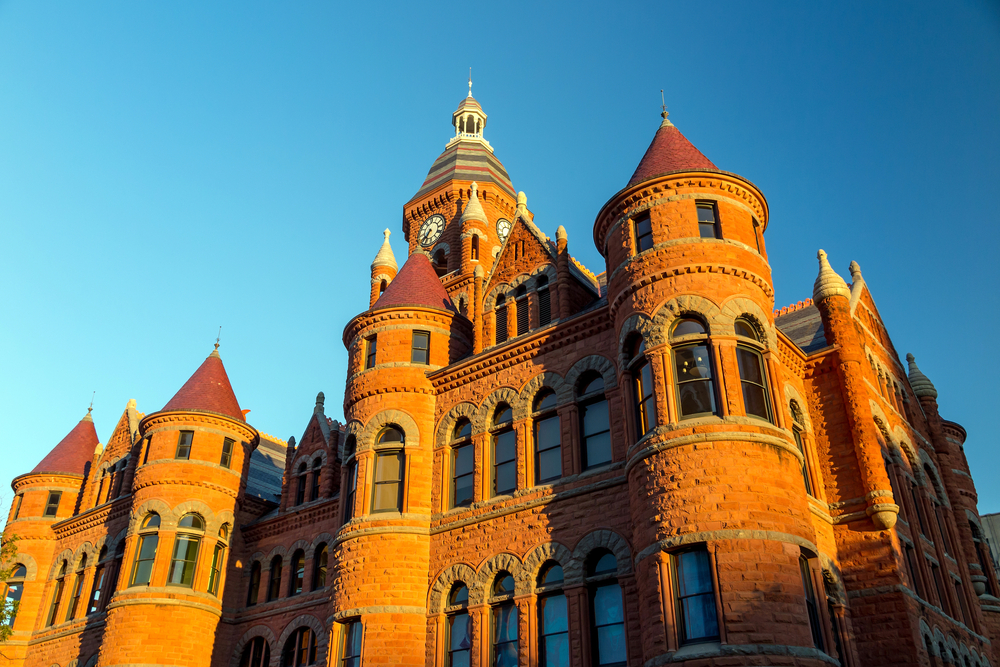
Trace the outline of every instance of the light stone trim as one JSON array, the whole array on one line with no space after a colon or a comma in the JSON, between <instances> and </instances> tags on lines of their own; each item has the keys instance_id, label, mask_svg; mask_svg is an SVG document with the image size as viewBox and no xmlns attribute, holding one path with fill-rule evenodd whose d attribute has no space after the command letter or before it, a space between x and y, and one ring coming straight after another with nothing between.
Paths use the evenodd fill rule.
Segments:
<instances>
[{"instance_id":1,"label":"light stone trim","mask_svg":"<svg viewBox=\"0 0 1000 667\"><path fill-rule=\"evenodd\" d=\"M618 367L624 371L629 360L628 353L625 349L625 343L629 336L634 333L641 335L646 342L647 347L652 347L656 344L660 344L666 341L658 339L658 343L654 343L652 337L655 326L651 318L647 315L643 313L634 313L623 323L619 332L618 341Z\"/></svg>"},{"instance_id":2,"label":"light stone trim","mask_svg":"<svg viewBox=\"0 0 1000 667\"><path fill-rule=\"evenodd\" d=\"M644 459L668 449L694 444L706 444L718 441L725 442L749 442L774 446L795 458L801 467L804 458L798 448L783 438L759 433L739 431L724 431L722 432L695 433L648 444L640 450L632 454L626 465L626 474L630 471Z\"/></svg>"},{"instance_id":3,"label":"light stone trim","mask_svg":"<svg viewBox=\"0 0 1000 667\"><path fill-rule=\"evenodd\" d=\"M491 596L492 587L499 574L505 571L512 575L515 581L515 597L530 593L534 586L529 587L525 579L521 560L514 554L507 552L501 552L490 557L481 565L476 575L477 583L475 589L470 586L470 593L469 606L487 603ZM479 597L473 598L474 590Z\"/></svg>"},{"instance_id":4,"label":"light stone trim","mask_svg":"<svg viewBox=\"0 0 1000 667\"><path fill-rule=\"evenodd\" d=\"M583 582L584 573L582 567L582 562L574 558L573 553L565 546L557 542L547 542L537 546L524 558L523 565L525 576L533 591L537 586L537 580L541 569L545 563L552 561L557 563L563 568L564 580L563 587L575 585Z\"/></svg>"},{"instance_id":5,"label":"light stone trim","mask_svg":"<svg viewBox=\"0 0 1000 667\"><path fill-rule=\"evenodd\" d=\"M26 573L24 581L34 581L37 575L37 564L34 558L27 552L17 552L12 560L15 567L18 565L24 565L26 569Z\"/></svg>"},{"instance_id":6,"label":"light stone trim","mask_svg":"<svg viewBox=\"0 0 1000 667\"><path fill-rule=\"evenodd\" d=\"M243 650L250 641L258 637L262 637L268 645L270 649L276 645L276 639L272 631L267 625L259 624L252 627L245 632L238 641L230 661L230 667L238 667L242 656ZM280 653L280 649L269 650L271 654Z\"/></svg>"},{"instance_id":7,"label":"light stone trim","mask_svg":"<svg viewBox=\"0 0 1000 667\"><path fill-rule=\"evenodd\" d=\"M459 562L447 567L439 574L430 590L427 610L428 615L442 613L446 599L456 583L460 582L469 588L469 599L481 599L483 596L481 591L472 592L474 588L480 584L476 572L471 566L463 562Z\"/></svg>"},{"instance_id":8,"label":"light stone trim","mask_svg":"<svg viewBox=\"0 0 1000 667\"><path fill-rule=\"evenodd\" d=\"M477 421L484 426L484 430L488 430L492 425L493 414L497 405L502 402L507 403L512 409L514 423L529 417L529 409L523 404L517 391L511 387L505 386L496 389L485 399L477 411Z\"/></svg>"},{"instance_id":9,"label":"light stone trim","mask_svg":"<svg viewBox=\"0 0 1000 667\"><path fill-rule=\"evenodd\" d=\"M642 550L635 558L636 564L657 553L690 544L712 541L731 540L748 540L781 542L795 545L809 549L813 553L820 553L819 549L813 542L798 536L778 531L759 530L727 529L726 530L695 532L663 539Z\"/></svg>"},{"instance_id":10,"label":"light stone trim","mask_svg":"<svg viewBox=\"0 0 1000 667\"><path fill-rule=\"evenodd\" d=\"M632 570L632 550L625 538L612 529L600 529L591 532L582 538L573 550L573 568L579 570L580 574L585 574L584 565L586 560L595 549L604 548L614 553L617 563L617 574L621 576L631 574Z\"/></svg>"},{"instance_id":11,"label":"light stone trim","mask_svg":"<svg viewBox=\"0 0 1000 667\"><path fill-rule=\"evenodd\" d=\"M796 658L816 660L839 667L842 663L816 648L774 644L730 644L706 643L685 646L673 652L665 653L650 659L643 663L643 667L656 667L667 664L686 662L692 660L729 656L784 656Z\"/></svg>"},{"instance_id":12,"label":"light stone trim","mask_svg":"<svg viewBox=\"0 0 1000 667\"><path fill-rule=\"evenodd\" d=\"M395 605L377 605L375 606L358 607L335 612L332 617L335 622L339 621L346 618L361 617L372 614L406 614L424 616L428 615L426 607Z\"/></svg>"},{"instance_id":13,"label":"light stone trim","mask_svg":"<svg viewBox=\"0 0 1000 667\"><path fill-rule=\"evenodd\" d=\"M322 621L310 614L301 614L287 623L276 644L276 651L271 651L271 667L276 667L280 663L279 659L282 648L290 635L296 630L304 626L310 628L315 632L317 640L317 656L316 663L322 665L327 661L321 659L325 654L329 634Z\"/></svg>"},{"instance_id":14,"label":"light stone trim","mask_svg":"<svg viewBox=\"0 0 1000 667\"><path fill-rule=\"evenodd\" d=\"M545 371L532 377L525 383L520 391L519 400L530 414L533 410L533 400L543 387L550 388L555 392L557 400L557 408L574 400L572 386L567 384L559 374L552 371Z\"/></svg>"},{"instance_id":15,"label":"light stone trim","mask_svg":"<svg viewBox=\"0 0 1000 667\"><path fill-rule=\"evenodd\" d=\"M601 355L592 354L581 358L575 362L565 376L565 384L575 393L580 378L589 371L596 371L603 377L606 392L618 386L618 370L613 361Z\"/></svg>"},{"instance_id":16,"label":"light stone trim","mask_svg":"<svg viewBox=\"0 0 1000 667\"><path fill-rule=\"evenodd\" d=\"M192 601L165 597L156 597L158 598L116 599L107 605L107 610L109 611L115 608L128 606L141 605L176 606L191 608L210 613L220 618L222 617L222 610L206 604Z\"/></svg>"},{"instance_id":17,"label":"light stone trim","mask_svg":"<svg viewBox=\"0 0 1000 667\"><path fill-rule=\"evenodd\" d=\"M374 439L385 426L396 425L400 427L404 434L403 449L414 449L420 447L420 434L417 424L411 415L401 410L395 409L387 409L376 414L367 422L362 432L357 435L357 452L378 449Z\"/></svg>"},{"instance_id":18,"label":"light stone trim","mask_svg":"<svg viewBox=\"0 0 1000 667\"><path fill-rule=\"evenodd\" d=\"M452 441L452 434L459 419L466 418L470 420L472 427L472 434L475 435L483 432L483 426L477 414L477 408L472 402L463 402L457 404L450 409L441 419L438 426L436 442L438 448L446 446Z\"/></svg>"},{"instance_id":19,"label":"light stone trim","mask_svg":"<svg viewBox=\"0 0 1000 667\"><path fill-rule=\"evenodd\" d=\"M395 534L399 535L406 534L421 536L427 536L430 534L427 528L412 526L382 526L377 527L357 529L345 534L340 534L328 545L331 549L344 543L357 538L383 534Z\"/></svg>"}]
</instances>

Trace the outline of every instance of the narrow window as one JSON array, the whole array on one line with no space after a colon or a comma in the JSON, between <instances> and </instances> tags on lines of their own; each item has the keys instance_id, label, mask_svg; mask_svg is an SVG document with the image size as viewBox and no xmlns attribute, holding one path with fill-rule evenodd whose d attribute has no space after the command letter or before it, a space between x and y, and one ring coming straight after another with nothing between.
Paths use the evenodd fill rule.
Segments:
<instances>
[{"instance_id":1,"label":"narrow window","mask_svg":"<svg viewBox=\"0 0 1000 667\"><path fill-rule=\"evenodd\" d=\"M757 350L745 345L737 345L736 352L746 415L770 421L772 420L763 360L762 356ZM759 337L754 328L746 320L736 320L735 329L737 335L759 343Z\"/></svg>"},{"instance_id":2,"label":"narrow window","mask_svg":"<svg viewBox=\"0 0 1000 667\"><path fill-rule=\"evenodd\" d=\"M233 449L235 442L229 438L225 438L223 443L221 459L220 460L220 465L225 468L229 469L231 466Z\"/></svg>"},{"instance_id":3,"label":"narrow window","mask_svg":"<svg viewBox=\"0 0 1000 667\"><path fill-rule=\"evenodd\" d=\"M536 292L538 297L539 309L539 326L545 326L551 322L551 297L547 276L541 276L537 279L536 286Z\"/></svg>"},{"instance_id":4,"label":"narrow window","mask_svg":"<svg viewBox=\"0 0 1000 667\"><path fill-rule=\"evenodd\" d=\"M701 238L721 238L718 228L716 211L713 203L698 203L697 208L698 218L700 234Z\"/></svg>"},{"instance_id":5,"label":"narrow window","mask_svg":"<svg viewBox=\"0 0 1000 667\"><path fill-rule=\"evenodd\" d=\"M963 622L968 626L971 626L969 606L965 596L963 587L960 581L955 580L954 583L956 594L961 610Z\"/></svg>"},{"instance_id":6,"label":"narrow window","mask_svg":"<svg viewBox=\"0 0 1000 667\"><path fill-rule=\"evenodd\" d=\"M326 586L328 555L328 549L326 544L320 544L317 548L314 554L314 559L312 585L312 590L317 590Z\"/></svg>"},{"instance_id":7,"label":"narrow window","mask_svg":"<svg viewBox=\"0 0 1000 667\"><path fill-rule=\"evenodd\" d=\"M934 583L939 605L948 615L952 615L949 602L946 596L944 584L942 577L940 568L934 563L928 560L928 564L932 575L932 579Z\"/></svg>"},{"instance_id":8,"label":"narrow window","mask_svg":"<svg viewBox=\"0 0 1000 667\"><path fill-rule=\"evenodd\" d=\"M56 517L62 493L61 491L50 491L47 500L43 515L43 517Z\"/></svg>"},{"instance_id":9,"label":"narrow window","mask_svg":"<svg viewBox=\"0 0 1000 667\"><path fill-rule=\"evenodd\" d=\"M379 296L381 296L385 291L387 287L387 282L384 278L380 281L379 292Z\"/></svg>"},{"instance_id":10,"label":"narrow window","mask_svg":"<svg viewBox=\"0 0 1000 667\"><path fill-rule=\"evenodd\" d=\"M307 465L304 461L299 467L296 485L296 490L295 505L300 505L304 503L307 484L308 470Z\"/></svg>"},{"instance_id":11,"label":"narrow window","mask_svg":"<svg viewBox=\"0 0 1000 667\"><path fill-rule=\"evenodd\" d=\"M82 597L84 578L84 571L86 567L86 557L82 556L80 565L75 575L71 595L71 599L67 611L65 621L72 621L76 616L77 608Z\"/></svg>"},{"instance_id":12,"label":"narrow window","mask_svg":"<svg viewBox=\"0 0 1000 667\"><path fill-rule=\"evenodd\" d=\"M401 512L402 508L404 473L404 453L401 449L380 451L376 453L374 481L372 512L381 512L390 511ZM383 432L379 439L379 444L397 443L402 445L404 441L402 432L395 428L390 427Z\"/></svg>"},{"instance_id":13,"label":"narrow window","mask_svg":"<svg viewBox=\"0 0 1000 667\"><path fill-rule=\"evenodd\" d=\"M502 572L497 575L493 588L491 599L491 614L492 618L491 631L492 649L490 667L516 667L518 663L518 611L513 599L514 593L514 579L508 572Z\"/></svg>"},{"instance_id":14,"label":"narrow window","mask_svg":"<svg viewBox=\"0 0 1000 667\"><path fill-rule=\"evenodd\" d=\"M647 213L638 217L634 221L634 230L636 253L640 253L653 247L653 241L650 215Z\"/></svg>"},{"instance_id":15,"label":"narrow window","mask_svg":"<svg viewBox=\"0 0 1000 667\"><path fill-rule=\"evenodd\" d=\"M429 351L430 333L425 331L413 331L412 338L411 363L418 364L429 364Z\"/></svg>"},{"instance_id":16,"label":"narrow window","mask_svg":"<svg viewBox=\"0 0 1000 667\"><path fill-rule=\"evenodd\" d=\"M23 494L19 494L15 497L14 508L11 516L13 521L14 520L18 519L21 506L23 498Z\"/></svg>"},{"instance_id":17,"label":"narrow window","mask_svg":"<svg viewBox=\"0 0 1000 667\"><path fill-rule=\"evenodd\" d=\"M248 588L246 605L249 607L257 604L261 577L261 566L260 562L255 561L251 567L249 588Z\"/></svg>"},{"instance_id":18,"label":"narrow window","mask_svg":"<svg viewBox=\"0 0 1000 667\"><path fill-rule=\"evenodd\" d=\"M680 629L679 633L681 644L697 643L718 640L719 634L718 621L708 554L707 550L701 549L682 552L673 556L676 581L678 617Z\"/></svg>"},{"instance_id":19,"label":"narrow window","mask_svg":"<svg viewBox=\"0 0 1000 667\"><path fill-rule=\"evenodd\" d=\"M280 587L282 568L282 560L281 556L275 556L272 560L270 565L267 595L268 602L278 599L280 592Z\"/></svg>"},{"instance_id":20,"label":"narrow window","mask_svg":"<svg viewBox=\"0 0 1000 667\"><path fill-rule=\"evenodd\" d=\"M805 596L805 600L814 646L821 651L825 651L822 632L820 624L820 618L817 598L813 582L809 561L806 557L800 554L799 561L800 570Z\"/></svg>"},{"instance_id":21,"label":"narrow window","mask_svg":"<svg viewBox=\"0 0 1000 667\"><path fill-rule=\"evenodd\" d=\"M815 496L812 486L811 477L811 471L808 457L806 452L802 435L804 431L804 417L801 409L797 401L793 399L789 402L789 407L793 422L792 429L794 440L803 458L802 466L801 470L804 482L805 489L808 495Z\"/></svg>"},{"instance_id":22,"label":"narrow window","mask_svg":"<svg viewBox=\"0 0 1000 667\"><path fill-rule=\"evenodd\" d=\"M500 344L506 341L508 337L507 326L507 309L504 295L497 296L495 311L495 344Z\"/></svg>"},{"instance_id":23,"label":"narrow window","mask_svg":"<svg viewBox=\"0 0 1000 667\"><path fill-rule=\"evenodd\" d=\"M904 544L904 553L908 577L910 579L911 587L918 597L923 597L923 594L916 562L914 548L908 544Z\"/></svg>"},{"instance_id":24,"label":"narrow window","mask_svg":"<svg viewBox=\"0 0 1000 667\"><path fill-rule=\"evenodd\" d=\"M534 411L537 415L534 420L535 460L535 472L536 482L542 483L562 478L562 460L560 426L560 416L554 412L557 403L556 394L550 390L539 395L535 400Z\"/></svg>"},{"instance_id":25,"label":"narrow window","mask_svg":"<svg viewBox=\"0 0 1000 667\"><path fill-rule=\"evenodd\" d=\"M296 630L288 639L283 648L280 667L301 667L314 664L316 660L317 642L316 633L310 628L304 627Z\"/></svg>"},{"instance_id":26,"label":"narrow window","mask_svg":"<svg viewBox=\"0 0 1000 667\"><path fill-rule=\"evenodd\" d=\"M529 303L525 285L522 285L517 288L516 297L517 329L517 335L520 336L529 331Z\"/></svg>"},{"instance_id":27,"label":"narrow window","mask_svg":"<svg viewBox=\"0 0 1000 667\"><path fill-rule=\"evenodd\" d=\"M696 342L692 344L684 344L674 348L674 358L677 389L678 411L681 419L715 414L716 410L714 381L705 328L699 321L692 319L685 319L678 322L673 331L672 338L697 334L704 337L704 342Z\"/></svg>"},{"instance_id":28,"label":"narrow window","mask_svg":"<svg viewBox=\"0 0 1000 667\"><path fill-rule=\"evenodd\" d=\"M603 377L595 373L584 377L581 381L578 395L582 440L581 456L583 469L587 469L606 464L612 460L611 438L608 406L604 391Z\"/></svg>"},{"instance_id":29,"label":"narrow window","mask_svg":"<svg viewBox=\"0 0 1000 667\"><path fill-rule=\"evenodd\" d=\"M345 495L344 502L345 507L344 512L344 519L345 523L354 517L355 504L358 476L358 465L356 460L351 462L348 468L347 480L347 491Z\"/></svg>"},{"instance_id":30,"label":"narrow window","mask_svg":"<svg viewBox=\"0 0 1000 667\"><path fill-rule=\"evenodd\" d=\"M477 235L473 235L471 241L471 259L477 261L479 260L479 238Z\"/></svg>"},{"instance_id":31,"label":"narrow window","mask_svg":"<svg viewBox=\"0 0 1000 667\"><path fill-rule=\"evenodd\" d=\"M318 499L320 494L320 486L322 459L318 459L314 462L313 467L312 482L310 492L310 501L314 501Z\"/></svg>"},{"instance_id":32,"label":"narrow window","mask_svg":"<svg viewBox=\"0 0 1000 667\"><path fill-rule=\"evenodd\" d=\"M916 484L911 482L910 486L911 496L913 503L915 512L917 516L920 533L926 536L929 532L927 528L923 511L921 504L919 489Z\"/></svg>"},{"instance_id":33,"label":"narrow window","mask_svg":"<svg viewBox=\"0 0 1000 667\"><path fill-rule=\"evenodd\" d=\"M158 535L157 530L160 524L160 517L154 513L150 513L143 521L131 577L129 586L142 586L149 585L158 545Z\"/></svg>"},{"instance_id":34,"label":"narrow window","mask_svg":"<svg viewBox=\"0 0 1000 667\"><path fill-rule=\"evenodd\" d=\"M175 455L175 459L189 459L190 456L193 438L193 431L181 431L179 434L178 442Z\"/></svg>"},{"instance_id":35,"label":"narrow window","mask_svg":"<svg viewBox=\"0 0 1000 667\"><path fill-rule=\"evenodd\" d=\"M514 492L516 486L516 435L513 429L512 412L511 408L505 404L500 404L495 413L494 420L492 461L493 465L492 476L492 496Z\"/></svg>"},{"instance_id":36,"label":"narrow window","mask_svg":"<svg viewBox=\"0 0 1000 667\"><path fill-rule=\"evenodd\" d=\"M590 589L591 646L592 662L595 667L624 666L627 660L622 592L617 577L617 562L615 556L606 549L591 555L587 581Z\"/></svg>"},{"instance_id":37,"label":"narrow window","mask_svg":"<svg viewBox=\"0 0 1000 667\"><path fill-rule=\"evenodd\" d=\"M451 507L469 506L473 501L474 465L474 446L471 440L471 422L467 419L462 419L456 425L453 436L452 445L452 482L450 491L451 501Z\"/></svg>"},{"instance_id":38,"label":"narrow window","mask_svg":"<svg viewBox=\"0 0 1000 667\"><path fill-rule=\"evenodd\" d=\"M637 336L633 340L631 348L631 356L632 360L629 364L629 371L631 375L635 413L637 435L639 439L655 428L657 424L651 366L645 356L645 344L643 339Z\"/></svg>"},{"instance_id":39,"label":"narrow window","mask_svg":"<svg viewBox=\"0 0 1000 667\"><path fill-rule=\"evenodd\" d=\"M361 667L361 656L363 632L362 625L359 620L353 620L343 624L342 646L341 657L339 663L341 667Z\"/></svg>"},{"instance_id":40,"label":"narrow window","mask_svg":"<svg viewBox=\"0 0 1000 667\"><path fill-rule=\"evenodd\" d=\"M6 582L5 601L5 608L10 610L10 616L7 620L6 625L13 629L15 625L17 610L21 597L23 593L24 581L27 575L27 568L23 565L16 565Z\"/></svg>"},{"instance_id":41,"label":"narrow window","mask_svg":"<svg viewBox=\"0 0 1000 667\"><path fill-rule=\"evenodd\" d=\"M366 358L365 369L372 369L376 364L377 342L377 335L372 335L366 339Z\"/></svg>"},{"instance_id":42,"label":"narrow window","mask_svg":"<svg viewBox=\"0 0 1000 667\"><path fill-rule=\"evenodd\" d=\"M299 595L303 590L305 569L305 558L303 550L298 550L292 555L291 566L291 578L289 596Z\"/></svg>"},{"instance_id":43,"label":"narrow window","mask_svg":"<svg viewBox=\"0 0 1000 667\"><path fill-rule=\"evenodd\" d=\"M214 595L218 595L222 572L223 565L225 558L225 544L219 540L214 547L208 587L208 592Z\"/></svg>"},{"instance_id":44,"label":"narrow window","mask_svg":"<svg viewBox=\"0 0 1000 667\"><path fill-rule=\"evenodd\" d=\"M46 627L53 626L58 615L59 607L64 588L66 572L68 565L66 561L63 561L56 580L56 584L51 603L49 612L46 623Z\"/></svg>"},{"instance_id":45,"label":"narrow window","mask_svg":"<svg viewBox=\"0 0 1000 667\"><path fill-rule=\"evenodd\" d=\"M108 550L106 545L100 551L93 579L92 588L86 613L88 615L101 611L102 603L102 592L104 588L107 571L106 561Z\"/></svg>"},{"instance_id":46,"label":"narrow window","mask_svg":"<svg viewBox=\"0 0 1000 667\"><path fill-rule=\"evenodd\" d=\"M763 255L761 244L762 233L759 222L756 218L752 219L753 226L753 230L755 241L757 251L759 255Z\"/></svg>"},{"instance_id":47,"label":"narrow window","mask_svg":"<svg viewBox=\"0 0 1000 667\"><path fill-rule=\"evenodd\" d=\"M117 544L112 563L109 567L109 573L107 578L108 586L108 593L105 597L105 602L111 598L117 590L118 579L122 568L125 545L124 539Z\"/></svg>"},{"instance_id":48,"label":"narrow window","mask_svg":"<svg viewBox=\"0 0 1000 667\"><path fill-rule=\"evenodd\" d=\"M145 439L144 443L145 445L142 464L148 463L151 446L152 438L150 437Z\"/></svg>"},{"instance_id":49,"label":"narrow window","mask_svg":"<svg viewBox=\"0 0 1000 667\"><path fill-rule=\"evenodd\" d=\"M190 513L183 516L178 523L178 531L175 541L167 583L171 585L192 587L201 539L201 535L196 534L204 531L204 520L197 514Z\"/></svg>"},{"instance_id":50,"label":"narrow window","mask_svg":"<svg viewBox=\"0 0 1000 667\"><path fill-rule=\"evenodd\" d=\"M538 651L540 667L569 667L568 615L566 597L562 589L563 579L563 569L558 563L551 562L543 566L538 581Z\"/></svg>"},{"instance_id":51,"label":"narrow window","mask_svg":"<svg viewBox=\"0 0 1000 667\"><path fill-rule=\"evenodd\" d=\"M470 663L472 642L471 635L471 624L468 609L468 589L464 584L456 583L449 597L448 604L450 610L447 619L447 644L446 667L468 667Z\"/></svg>"},{"instance_id":52,"label":"narrow window","mask_svg":"<svg viewBox=\"0 0 1000 667\"><path fill-rule=\"evenodd\" d=\"M268 667L270 660L270 650L269 646L264 638L259 636L254 638L245 647L240 660L239 667Z\"/></svg>"}]
</instances>

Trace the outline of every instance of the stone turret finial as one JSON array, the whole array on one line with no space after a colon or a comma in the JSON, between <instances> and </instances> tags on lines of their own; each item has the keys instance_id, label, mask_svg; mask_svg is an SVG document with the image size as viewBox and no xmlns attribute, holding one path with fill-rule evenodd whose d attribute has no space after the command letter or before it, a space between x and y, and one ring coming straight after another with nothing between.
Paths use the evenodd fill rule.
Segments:
<instances>
[{"instance_id":1,"label":"stone turret finial","mask_svg":"<svg viewBox=\"0 0 1000 667\"><path fill-rule=\"evenodd\" d=\"M470 198L464 209L460 222L463 223L474 220L488 223L485 213L478 197L478 183L472 182L470 190Z\"/></svg>"},{"instance_id":2,"label":"stone turret finial","mask_svg":"<svg viewBox=\"0 0 1000 667\"><path fill-rule=\"evenodd\" d=\"M563 241L568 240L568 236L566 230L564 226L560 225L556 231L556 237L557 241Z\"/></svg>"},{"instance_id":3,"label":"stone turret finial","mask_svg":"<svg viewBox=\"0 0 1000 667\"><path fill-rule=\"evenodd\" d=\"M99 441L95 447L94 452L95 457L96 456L100 456L103 452L104 447L103 446Z\"/></svg>"},{"instance_id":4,"label":"stone turret finial","mask_svg":"<svg viewBox=\"0 0 1000 667\"><path fill-rule=\"evenodd\" d=\"M851 261L849 268L850 274L852 278L852 282L857 282L863 279L860 266L857 261Z\"/></svg>"},{"instance_id":5,"label":"stone turret finial","mask_svg":"<svg viewBox=\"0 0 1000 667\"><path fill-rule=\"evenodd\" d=\"M850 310L853 315L865 286L865 281L862 275L860 267L856 261L852 261L849 266L849 270L852 278L852 283L850 287L851 294L850 301Z\"/></svg>"},{"instance_id":6,"label":"stone turret finial","mask_svg":"<svg viewBox=\"0 0 1000 667\"><path fill-rule=\"evenodd\" d=\"M824 250L820 249L817 254L820 270L814 285L813 300L817 302L833 296L841 296L846 298L850 298L851 293L846 283L832 268L827 258L827 255Z\"/></svg>"},{"instance_id":7,"label":"stone turret finial","mask_svg":"<svg viewBox=\"0 0 1000 667\"><path fill-rule=\"evenodd\" d=\"M911 387L915 395L919 398L924 397L937 398L938 393L932 382L921 371L917 365L913 354L909 353L906 356L908 364L908 376Z\"/></svg>"},{"instance_id":8,"label":"stone turret finial","mask_svg":"<svg viewBox=\"0 0 1000 667\"><path fill-rule=\"evenodd\" d=\"M394 270L398 269L397 263L389 242L391 232L388 228L383 231L384 237L384 241L373 261L371 268L373 270L380 266L385 266L390 267Z\"/></svg>"},{"instance_id":9,"label":"stone turret finial","mask_svg":"<svg viewBox=\"0 0 1000 667\"><path fill-rule=\"evenodd\" d=\"M485 271L481 264L477 264L473 272L475 277L482 278L485 276Z\"/></svg>"},{"instance_id":10,"label":"stone turret finial","mask_svg":"<svg viewBox=\"0 0 1000 667\"><path fill-rule=\"evenodd\" d=\"M324 413L325 395L322 391L317 394L315 407L314 409L314 413L322 414Z\"/></svg>"}]
</instances>

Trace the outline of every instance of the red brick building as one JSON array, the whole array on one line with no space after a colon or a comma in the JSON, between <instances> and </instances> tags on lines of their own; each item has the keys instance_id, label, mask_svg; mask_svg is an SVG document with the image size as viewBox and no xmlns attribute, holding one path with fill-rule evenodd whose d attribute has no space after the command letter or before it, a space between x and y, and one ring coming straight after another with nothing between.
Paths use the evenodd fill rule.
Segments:
<instances>
[{"instance_id":1,"label":"red brick building","mask_svg":"<svg viewBox=\"0 0 1000 667\"><path fill-rule=\"evenodd\" d=\"M21 602L2 660L16 667L395 665L461 666L746 665L990 665L1000 662L1000 595L986 551L961 426L939 416L935 389L909 356L904 367L856 263L846 284L821 253L812 298L776 311L765 243L768 203L752 182L713 165L665 117L631 179L597 213L592 239L607 262L598 276L573 259L566 229L546 237L483 135L487 116L470 94L453 114L454 135L402 213L408 259L398 267L387 238L372 264L370 308L347 323L342 337L349 356L342 425L327 418L321 393L298 443L270 438L247 423L216 350L163 408L143 415L131 401L103 446L89 414L30 472L17 476L7 531L22 538L7 597Z\"/></svg>"}]
</instances>

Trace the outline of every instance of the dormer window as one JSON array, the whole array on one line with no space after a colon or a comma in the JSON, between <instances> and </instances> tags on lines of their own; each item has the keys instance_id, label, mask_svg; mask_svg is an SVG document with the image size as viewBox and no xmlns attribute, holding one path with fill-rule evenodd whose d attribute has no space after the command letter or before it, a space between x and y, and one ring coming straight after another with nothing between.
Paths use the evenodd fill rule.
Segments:
<instances>
[{"instance_id":1,"label":"dormer window","mask_svg":"<svg viewBox=\"0 0 1000 667\"><path fill-rule=\"evenodd\" d=\"M700 235L701 238L708 238L721 239L721 235L719 231L718 219L714 203L708 202L702 202L697 204L697 210Z\"/></svg>"}]
</instances>

